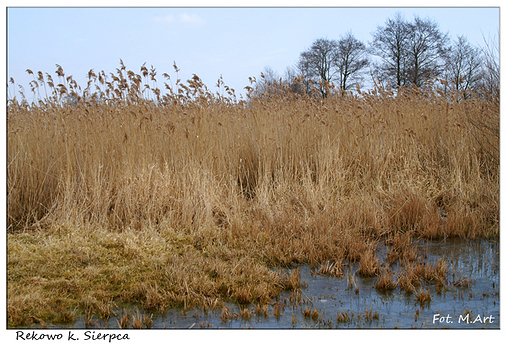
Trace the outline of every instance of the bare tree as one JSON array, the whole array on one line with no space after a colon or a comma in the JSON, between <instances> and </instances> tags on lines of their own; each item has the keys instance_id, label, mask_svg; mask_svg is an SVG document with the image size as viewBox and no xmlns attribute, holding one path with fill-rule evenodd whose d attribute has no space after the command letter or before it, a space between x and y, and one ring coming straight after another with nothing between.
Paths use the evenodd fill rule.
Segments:
<instances>
[{"instance_id":1,"label":"bare tree","mask_svg":"<svg viewBox=\"0 0 520 345\"><path fill-rule=\"evenodd\" d=\"M445 74L448 89L459 91L463 91L463 97L467 97L466 91L471 90L476 91L483 77L482 69L483 65L483 57L480 50L470 44L465 36L458 36L457 40L453 42L446 57Z\"/></svg>"},{"instance_id":2,"label":"bare tree","mask_svg":"<svg viewBox=\"0 0 520 345\"><path fill-rule=\"evenodd\" d=\"M442 66L443 58L446 54L448 39L448 35L441 32L437 23L430 19L422 19L416 16L412 22L407 24L408 28L406 38L408 41L406 45L406 53L409 57L405 60L407 64L406 69L407 80L420 88L425 80L437 77L442 74Z\"/></svg>"},{"instance_id":3,"label":"bare tree","mask_svg":"<svg viewBox=\"0 0 520 345\"><path fill-rule=\"evenodd\" d=\"M296 69L299 76L301 77L302 81L301 83L305 93L310 94L312 90L313 79L314 79L313 73L311 68L311 64L306 55L304 56L302 52L298 61L296 65Z\"/></svg>"},{"instance_id":4,"label":"bare tree","mask_svg":"<svg viewBox=\"0 0 520 345\"><path fill-rule=\"evenodd\" d=\"M482 161L481 165L486 165L487 161L493 167L497 177L499 176L500 158L500 63L499 56L500 52L497 40L484 38L485 42L485 46L482 50L483 56L483 76L480 81L480 96L486 100L485 106L480 113L475 114L467 113L467 118L472 127L471 133L480 145L482 154Z\"/></svg>"},{"instance_id":5,"label":"bare tree","mask_svg":"<svg viewBox=\"0 0 520 345\"><path fill-rule=\"evenodd\" d=\"M378 26L376 31L372 34L373 38L370 47L370 53L379 57L384 61L375 68L377 76L390 81L390 85L394 87L404 86L406 81L405 70L406 72L406 60L408 48L407 46L410 33L409 32L410 27L405 21L398 11L394 19L387 19L385 27Z\"/></svg>"},{"instance_id":6,"label":"bare tree","mask_svg":"<svg viewBox=\"0 0 520 345\"><path fill-rule=\"evenodd\" d=\"M498 40L494 38L484 38L485 43L485 47L482 48L483 58L483 77L481 81L481 89L484 90L494 98L498 100L500 97L500 49Z\"/></svg>"},{"instance_id":7,"label":"bare tree","mask_svg":"<svg viewBox=\"0 0 520 345\"><path fill-rule=\"evenodd\" d=\"M437 23L432 20L415 17L412 22L406 22L399 12L394 19L388 19L384 27L379 26L373 36L370 48L370 52L384 60L375 69L379 77L387 79L393 87L416 85L421 86L424 81L442 75L442 59L445 55L448 41L448 36L440 31Z\"/></svg>"},{"instance_id":8,"label":"bare tree","mask_svg":"<svg viewBox=\"0 0 520 345\"><path fill-rule=\"evenodd\" d=\"M348 34L342 37L338 42L336 52L334 59L334 64L337 69L339 83L339 87L344 90L346 90L354 86L359 82L361 78L360 74L364 68L369 65L369 61L367 57L366 47L363 43L355 38L350 31Z\"/></svg>"},{"instance_id":9,"label":"bare tree","mask_svg":"<svg viewBox=\"0 0 520 345\"><path fill-rule=\"evenodd\" d=\"M314 82L324 98L326 95L326 88L323 84L331 82L334 75L333 65L337 43L336 41L321 38L314 41L310 49L300 54L300 59L298 65L299 70L304 77Z\"/></svg>"}]
</instances>

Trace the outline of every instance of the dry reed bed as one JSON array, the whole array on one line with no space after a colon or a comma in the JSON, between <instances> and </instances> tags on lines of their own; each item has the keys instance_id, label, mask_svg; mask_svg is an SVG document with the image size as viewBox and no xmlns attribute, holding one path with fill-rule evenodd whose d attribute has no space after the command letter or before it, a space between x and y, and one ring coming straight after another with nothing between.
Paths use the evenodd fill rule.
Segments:
<instances>
[{"instance_id":1,"label":"dry reed bed","mask_svg":"<svg viewBox=\"0 0 520 345\"><path fill-rule=\"evenodd\" d=\"M326 100L287 94L252 99L244 103L200 93L194 100L158 105L144 99L68 107L49 102L45 106L29 107L14 103L8 107L8 325L23 325L40 318L55 323L78 310L93 310L99 315L112 314L116 308L138 302L145 310L164 311L173 306L212 308L222 306L222 300L266 304L283 289L299 290L299 278L276 269L301 263L320 264L339 277L345 260L359 262L368 275L380 274L381 266L370 261L375 255L376 243L388 239L396 249L388 261L405 260L396 235L407 234L431 239L455 236L470 238L499 236L499 173L468 125L467 115L498 118L489 102L476 98L460 102L448 102L443 94L426 95L417 90L407 90L391 98L385 91L352 95L332 95ZM415 284L404 276L399 282L405 289ZM397 283L387 281L382 285L395 287Z\"/></svg>"}]
</instances>

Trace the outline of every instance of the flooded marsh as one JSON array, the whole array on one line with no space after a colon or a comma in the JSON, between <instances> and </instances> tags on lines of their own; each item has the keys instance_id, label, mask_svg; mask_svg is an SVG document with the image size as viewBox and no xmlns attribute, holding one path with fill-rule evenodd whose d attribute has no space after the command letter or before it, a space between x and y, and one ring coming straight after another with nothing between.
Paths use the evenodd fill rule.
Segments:
<instances>
[{"instance_id":1,"label":"flooded marsh","mask_svg":"<svg viewBox=\"0 0 520 345\"><path fill-rule=\"evenodd\" d=\"M447 279L440 289L432 282L424 281L416 292L409 293L398 287L389 291L379 291L375 286L379 277L364 277L357 274L360 264L346 264L342 278L325 275L307 265L299 266L301 288L292 292L283 292L273 301L264 305L225 303L222 309L210 310L175 308L161 315L149 314L136 308L128 308L105 320L95 319L86 324L84 319L79 319L72 325L47 325L48 327L97 328L114 328L223 329L233 328L276 329L352 328L371 329L379 328L430 329L442 328L457 329L500 329L500 247L498 242L485 240L471 241L452 239L438 242L416 241L418 253L424 257L425 262L433 263L442 258L447 264ZM417 295L420 290L428 291L432 299L424 302L418 300ZM391 275L396 281L399 267L390 267Z\"/></svg>"},{"instance_id":2,"label":"flooded marsh","mask_svg":"<svg viewBox=\"0 0 520 345\"><path fill-rule=\"evenodd\" d=\"M191 313L184 316L179 312L171 312L156 320L156 327L169 327L174 319L173 328L205 327L226 328L361 328L451 328L455 329L500 328L500 319L499 246L498 242L478 241L468 243L460 240L450 240L440 243L422 243L417 246L421 254L426 253L428 261L434 262L441 257L449 263L448 271L449 275L445 287L438 293L434 285L426 283L424 288L431 292L432 300L424 304L417 301L414 294L406 293L398 288L389 292L380 292L373 288L377 281L377 277L367 278L356 276L350 279L356 280L355 288L350 287L348 274L341 279L318 274L308 266L300 267L301 277L304 286L298 294L299 298L294 298L294 293L284 293L277 299L283 306L283 315L275 315L273 306L269 306L270 314L267 318L263 316L246 319L238 317L223 323L218 317L205 316ZM356 272L358 265L347 265L346 272ZM468 279L470 284L461 286L458 282ZM451 320L441 322L441 318L451 316ZM312 310L315 314L306 315L304 310ZM231 309L239 311L241 307L235 306Z\"/></svg>"}]
</instances>

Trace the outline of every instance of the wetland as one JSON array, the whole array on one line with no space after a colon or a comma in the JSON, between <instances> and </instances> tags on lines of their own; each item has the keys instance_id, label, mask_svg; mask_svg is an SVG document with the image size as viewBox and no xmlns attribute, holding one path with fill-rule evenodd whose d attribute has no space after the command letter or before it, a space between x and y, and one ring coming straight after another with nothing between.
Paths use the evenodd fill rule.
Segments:
<instances>
[{"instance_id":1,"label":"wetland","mask_svg":"<svg viewBox=\"0 0 520 345\"><path fill-rule=\"evenodd\" d=\"M498 242L485 240L473 241L451 239L437 242L414 241L423 263L436 263L440 258L447 263L447 276L441 287L427 280L422 282L421 288L430 293L431 299L424 303L417 298L417 292L408 292L397 287L389 291L380 291L374 288L379 278L358 276L359 264L346 264L343 278L325 275L307 265L296 268L300 273L301 287L293 292L283 292L271 302L261 306L250 304L225 303L221 309L211 310L174 308L160 315L151 314L136 307L118 311L107 319L92 318L88 323L81 317L72 324L45 325L50 328L122 328L197 329L228 329L232 328L249 329L315 329L358 328L365 329L388 328L423 329L500 329L500 247ZM394 267L393 277L396 281L400 267ZM381 256L387 248L381 246Z\"/></svg>"},{"instance_id":2,"label":"wetland","mask_svg":"<svg viewBox=\"0 0 520 345\"><path fill-rule=\"evenodd\" d=\"M392 91L376 85L371 92L330 89L325 97L280 90L257 95L251 91L247 99L211 93L196 75L178 93L171 91L152 100L143 96L141 80L149 75L144 65L140 77L122 64L116 74L88 73L90 87L105 90L95 102L83 97L68 78L69 92L79 96L75 104L63 103L64 85L45 91L48 97L30 105L24 97L8 101L7 115L7 328L42 327L140 328L500 328L499 240L500 230L499 98L474 93L463 99L432 84ZM65 81L62 69L58 80Z\"/></svg>"}]
</instances>

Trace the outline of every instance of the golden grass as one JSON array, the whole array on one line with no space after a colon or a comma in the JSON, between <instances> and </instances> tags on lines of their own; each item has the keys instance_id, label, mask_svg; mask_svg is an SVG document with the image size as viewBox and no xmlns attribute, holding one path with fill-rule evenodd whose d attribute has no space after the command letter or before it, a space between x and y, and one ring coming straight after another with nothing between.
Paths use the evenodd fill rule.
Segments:
<instances>
[{"instance_id":1,"label":"golden grass","mask_svg":"<svg viewBox=\"0 0 520 345\"><path fill-rule=\"evenodd\" d=\"M395 289L397 285L397 284L393 279L393 278L389 269L385 269L383 273L379 275L378 279L374 287L378 290L381 291L387 291Z\"/></svg>"},{"instance_id":2,"label":"golden grass","mask_svg":"<svg viewBox=\"0 0 520 345\"><path fill-rule=\"evenodd\" d=\"M304 310L302 310L302 314L303 314L305 318L310 318L312 310L311 309L309 306L306 306Z\"/></svg>"},{"instance_id":3,"label":"golden grass","mask_svg":"<svg viewBox=\"0 0 520 345\"><path fill-rule=\"evenodd\" d=\"M343 259L336 261L332 263L327 261L326 263L322 264L317 274L331 276L340 278L344 276L345 275L344 270L345 263L344 265L343 260Z\"/></svg>"},{"instance_id":4,"label":"golden grass","mask_svg":"<svg viewBox=\"0 0 520 345\"><path fill-rule=\"evenodd\" d=\"M373 311L371 305L370 308L367 308L366 305L366 301L365 304L365 314L363 315L366 320L370 321L375 319L379 319L379 312L377 311Z\"/></svg>"},{"instance_id":5,"label":"golden grass","mask_svg":"<svg viewBox=\"0 0 520 345\"><path fill-rule=\"evenodd\" d=\"M337 313L337 319L338 323L350 323L354 317L354 316L353 312L349 312L351 313L344 311Z\"/></svg>"},{"instance_id":6,"label":"golden grass","mask_svg":"<svg viewBox=\"0 0 520 345\"><path fill-rule=\"evenodd\" d=\"M235 316L234 317L233 313L230 313L228 308L226 307L225 306L222 310L221 317L221 321L224 323L234 318Z\"/></svg>"},{"instance_id":7,"label":"golden grass","mask_svg":"<svg viewBox=\"0 0 520 345\"><path fill-rule=\"evenodd\" d=\"M444 259L440 258L435 265L421 261L408 262L399 270L397 284L405 292L410 293L417 293L417 287L423 282L432 283L436 283L436 291L441 292L443 287L445 287L446 283L448 264Z\"/></svg>"},{"instance_id":8,"label":"golden grass","mask_svg":"<svg viewBox=\"0 0 520 345\"><path fill-rule=\"evenodd\" d=\"M474 281L466 276L461 276L455 281L453 281L453 285L457 287L463 288L467 288L472 286Z\"/></svg>"},{"instance_id":9,"label":"golden grass","mask_svg":"<svg viewBox=\"0 0 520 345\"><path fill-rule=\"evenodd\" d=\"M372 277L378 275L381 271L379 260L376 255L372 250L367 250L361 255L361 259L358 271L357 273L362 276L367 277Z\"/></svg>"},{"instance_id":10,"label":"golden grass","mask_svg":"<svg viewBox=\"0 0 520 345\"><path fill-rule=\"evenodd\" d=\"M468 123L468 116L498 121L499 115L495 105L476 97L460 102L449 102L445 94L409 89L390 97L386 91L348 95L333 94L323 99L284 93L241 101L209 93L197 77L190 81L181 94L168 93L154 102L147 99L134 74L122 68L117 71L132 80L130 89L95 81L104 94L100 102L85 103L82 97L76 106L62 105L57 97L44 100L38 105L29 105L25 100L10 102L7 111L7 165L8 327L26 325L36 318L49 322L73 319L70 313L93 313L102 318L113 316L115 308L135 303L148 312L163 312L172 307L221 308L223 300L264 305L284 290L300 289L299 270L288 274L278 269L306 263L323 268L323 274L343 275L343 261L360 262L360 274L374 276L382 272L374 247L379 241L393 241L393 261L407 262L417 260L408 244L412 237L441 238L452 236L470 238L499 236L499 168ZM491 144L497 147L499 138L491 136ZM59 97L62 88L48 93ZM441 267L431 276L442 275Z\"/></svg>"},{"instance_id":11,"label":"golden grass","mask_svg":"<svg viewBox=\"0 0 520 345\"><path fill-rule=\"evenodd\" d=\"M260 317L260 316L266 318L268 317L269 305L265 304L262 305L258 304L257 304L254 309L257 316Z\"/></svg>"},{"instance_id":12,"label":"golden grass","mask_svg":"<svg viewBox=\"0 0 520 345\"><path fill-rule=\"evenodd\" d=\"M284 314L285 306L283 303L274 303L273 306L273 314L275 317L279 317L283 315Z\"/></svg>"},{"instance_id":13,"label":"golden grass","mask_svg":"<svg viewBox=\"0 0 520 345\"><path fill-rule=\"evenodd\" d=\"M302 309L302 313L305 318L311 318L315 320L319 318L319 312L316 308L312 309L308 306L307 305L303 311Z\"/></svg>"},{"instance_id":14,"label":"golden grass","mask_svg":"<svg viewBox=\"0 0 520 345\"><path fill-rule=\"evenodd\" d=\"M415 297L417 301L418 301L421 306L423 306L431 301L432 299L431 295L429 290L422 288L417 291L416 290Z\"/></svg>"}]
</instances>

